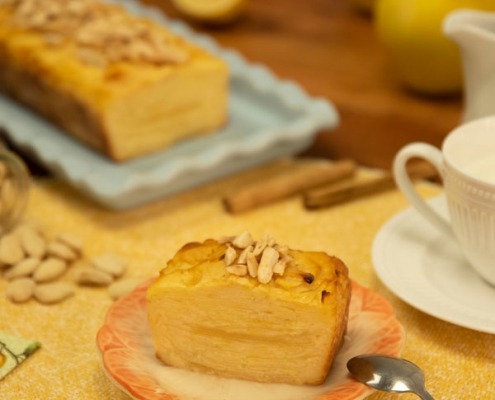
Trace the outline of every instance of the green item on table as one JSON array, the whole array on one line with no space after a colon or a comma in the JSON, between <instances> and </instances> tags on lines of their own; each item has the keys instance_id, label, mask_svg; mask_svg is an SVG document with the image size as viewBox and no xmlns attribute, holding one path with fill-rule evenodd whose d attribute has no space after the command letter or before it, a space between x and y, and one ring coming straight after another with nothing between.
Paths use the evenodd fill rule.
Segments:
<instances>
[{"instance_id":1,"label":"green item on table","mask_svg":"<svg viewBox=\"0 0 495 400\"><path fill-rule=\"evenodd\" d=\"M0 380L1 380L19 365L39 348L41 347L41 343L31 340L21 338L6 334L7 333L0 332Z\"/></svg>"}]
</instances>

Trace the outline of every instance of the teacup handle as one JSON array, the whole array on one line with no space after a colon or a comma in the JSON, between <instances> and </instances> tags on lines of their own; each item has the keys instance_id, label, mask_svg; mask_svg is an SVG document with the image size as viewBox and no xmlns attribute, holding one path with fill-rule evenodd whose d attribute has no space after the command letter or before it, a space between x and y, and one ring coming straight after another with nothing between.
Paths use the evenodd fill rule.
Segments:
<instances>
[{"instance_id":1,"label":"teacup handle","mask_svg":"<svg viewBox=\"0 0 495 400\"><path fill-rule=\"evenodd\" d=\"M439 173L442 179L444 178L443 156L440 150L433 146L425 143L412 143L402 148L395 156L393 164L393 174L397 185L413 207L426 219L442 232L450 236L454 236L449 222L432 208L417 192L407 171L406 164L410 159L418 157L423 159L431 163Z\"/></svg>"}]
</instances>

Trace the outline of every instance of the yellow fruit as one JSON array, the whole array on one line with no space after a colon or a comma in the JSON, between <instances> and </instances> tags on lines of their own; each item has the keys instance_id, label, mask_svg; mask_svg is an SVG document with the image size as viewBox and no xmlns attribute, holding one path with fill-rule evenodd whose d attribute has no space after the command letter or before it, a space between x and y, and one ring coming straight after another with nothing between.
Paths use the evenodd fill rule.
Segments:
<instances>
[{"instance_id":1,"label":"yellow fruit","mask_svg":"<svg viewBox=\"0 0 495 400\"><path fill-rule=\"evenodd\" d=\"M484 10L495 10L495 0L378 0L374 12L375 24L379 40L384 46L390 58L393 69L399 80L408 88L419 93L430 95L445 95L458 92L462 89L462 69L459 49L455 43L444 35L442 29L443 18L451 11L461 8L468 8Z\"/></svg>"},{"instance_id":2,"label":"yellow fruit","mask_svg":"<svg viewBox=\"0 0 495 400\"><path fill-rule=\"evenodd\" d=\"M180 12L189 17L203 22L214 23L227 23L232 21L239 17L245 9L247 4L247 0L172 0L173 4Z\"/></svg>"}]
</instances>

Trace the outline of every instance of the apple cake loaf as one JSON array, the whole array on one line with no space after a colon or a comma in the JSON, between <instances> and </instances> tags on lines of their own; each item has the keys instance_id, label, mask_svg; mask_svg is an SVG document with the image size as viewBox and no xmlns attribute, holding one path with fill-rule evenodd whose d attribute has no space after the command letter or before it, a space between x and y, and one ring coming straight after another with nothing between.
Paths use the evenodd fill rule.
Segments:
<instances>
[{"instance_id":1,"label":"apple cake loaf","mask_svg":"<svg viewBox=\"0 0 495 400\"><path fill-rule=\"evenodd\" d=\"M255 242L247 231L235 237L219 240L209 239L201 243L189 243L183 246L170 261L147 291L147 308L149 323L157 357L166 364L185 369L227 377L261 382L317 385L323 382L342 343L346 329L351 292L351 285L347 268L341 260L322 252L294 250L279 244L268 236Z\"/></svg>"},{"instance_id":2,"label":"apple cake loaf","mask_svg":"<svg viewBox=\"0 0 495 400\"><path fill-rule=\"evenodd\" d=\"M93 0L0 0L0 91L22 103L60 127L63 131L115 161L124 161L170 147L178 141L198 135L209 134L225 124L227 120L228 80L228 66L224 61L174 34L163 25L148 19L134 16L121 6Z\"/></svg>"}]
</instances>

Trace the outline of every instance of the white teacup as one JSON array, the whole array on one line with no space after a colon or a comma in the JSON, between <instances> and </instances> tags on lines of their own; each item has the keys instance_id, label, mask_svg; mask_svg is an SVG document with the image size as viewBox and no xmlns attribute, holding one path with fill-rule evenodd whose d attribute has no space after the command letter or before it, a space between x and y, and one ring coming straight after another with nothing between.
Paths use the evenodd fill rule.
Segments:
<instances>
[{"instance_id":1,"label":"white teacup","mask_svg":"<svg viewBox=\"0 0 495 400\"><path fill-rule=\"evenodd\" d=\"M451 132L444 140L441 151L434 146L424 143L411 143L400 150L394 158L393 172L398 187L418 212L440 230L454 238L460 245L468 261L481 277L491 284L495 286L495 116L475 120L460 126ZM417 193L406 170L406 164L409 159L418 157L430 161L442 177L451 222L446 220L428 205Z\"/></svg>"}]
</instances>

